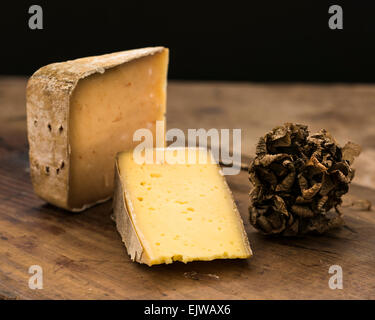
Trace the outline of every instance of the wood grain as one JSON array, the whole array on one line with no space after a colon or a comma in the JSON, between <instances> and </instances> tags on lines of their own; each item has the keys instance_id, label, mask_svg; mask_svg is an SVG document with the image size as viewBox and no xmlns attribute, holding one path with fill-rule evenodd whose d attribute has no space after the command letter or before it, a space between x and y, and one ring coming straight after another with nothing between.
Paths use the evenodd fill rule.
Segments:
<instances>
[{"instance_id":1,"label":"wood grain","mask_svg":"<svg viewBox=\"0 0 375 320\"><path fill-rule=\"evenodd\" d=\"M364 211L349 205L353 199L366 199L375 204L375 191L367 187L369 183L353 184L344 209L347 226L323 236L311 236L294 239L283 239L262 236L249 225L247 209L249 185L246 172L227 178L234 194L254 252L254 257L246 261L224 261L180 263L150 267L133 263L129 258L111 219L111 202L105 203L79 214L66 212L45 203L34 195L29 178L28 165L24 98L25 78L0 78L0 299L375 299L375 214L371 211ZM282 123L286 114L270 115L279 103L286 110L307 106L330 105L331 111L346 114L342 109L342 104L358 103L359 111L370 101L374 102L375 90L372 86L332 86L272 85L185 83L172 82L169 86L168 126L182 128L243 128L244 144L247 154L251 155L257 137L272 127L278 116ZM41 291L28 289L28 268L32 265L39 265L43 267L44 287ZM331 265L339 265L343 268L344 290L331 290L328 285L329 275L328 270ZM364 130L352 130L356 140L365 141L372 133L375 126L366 128L373 116L368 109ZM315 129L325 122L335 127L312 109L308 123ZM348 119L341 118L342 129L337 124L338 137L346 139L345 132L354 125ZM359 101L346 102L339 93L344 93L347 99L351 96L348 91ZM372 150L370 140L365 146L365 150ZM289 121L296 121L298 117L290 115Z\"/></svg>"}]
</instances>

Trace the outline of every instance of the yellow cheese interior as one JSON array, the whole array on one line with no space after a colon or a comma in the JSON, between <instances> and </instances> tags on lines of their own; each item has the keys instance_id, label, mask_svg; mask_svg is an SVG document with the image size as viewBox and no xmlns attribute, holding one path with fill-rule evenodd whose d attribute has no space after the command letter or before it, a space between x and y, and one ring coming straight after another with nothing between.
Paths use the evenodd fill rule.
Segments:
<instances>
[{"instance_id":1,"label":"yellow cheese interior","mask_svg":"<svg viewBox=\"0 0 375 320\"><path fill-rule=\"evenodd\" d=\"M133 134L137 129L146 128L155 131L155 121L164 119L166 104L166 84L168 57L168 52L165 48L163 52L137 59L108 70L103 74L95 74L80 81L74 91L70 103L69 138L71 153L69 188L69 206L75 208L79 208L83 206L111 196L113 191L114 169L114 160L117 153L134 147Z\"/></svg>"},{"instance_id":2,"label":"yellow cheese interior","mask_svg":"<svg viewBox=\"0 0 375 320\"><path fill-rule=\"evenodd\" d=\"M245 234L242 222L228 187L216 164L210 161L205 164L169 164L165 161L161 164L138 164L133 161L133 156L131 152L120 153L118 160L119 170L125 193L126 205L137 234L145 251L146 263L150 265L178 261L187 262L195 260L206 260L233 258L247 258L251 255L247 238ZM165 148L165 154L175 152ZM195 153L203 152L196 148Z\"/></svg>"}]
</instances>

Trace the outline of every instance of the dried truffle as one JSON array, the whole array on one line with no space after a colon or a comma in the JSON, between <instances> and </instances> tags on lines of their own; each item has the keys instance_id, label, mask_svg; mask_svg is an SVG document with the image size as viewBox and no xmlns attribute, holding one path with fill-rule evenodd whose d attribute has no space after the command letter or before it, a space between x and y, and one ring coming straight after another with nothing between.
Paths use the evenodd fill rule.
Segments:
<instances>
[{"instance_id":1,"label":"dried truffle","mask_svg":"<svg viewBox=\"0 0 375 320\"><path fill-rule=\"evenodd\" d=\"M331 229L343 225L343 220L338 207L342 202L342 195L348 192L348 186L354 176L354 170L351 165L360 152L360 147L349 141L342 149L333 138L325 129L310 136L306 125L287 123L283 126L276 127L259 140L256 149L256 156L249 168L249 179L254 187L250 193L251 203L249 209L251 225L267 234L280 234L286 236L305 234L310 232L323 233ZM333 207L336 211L330 211Z\"/></svg>"}]
</instances>

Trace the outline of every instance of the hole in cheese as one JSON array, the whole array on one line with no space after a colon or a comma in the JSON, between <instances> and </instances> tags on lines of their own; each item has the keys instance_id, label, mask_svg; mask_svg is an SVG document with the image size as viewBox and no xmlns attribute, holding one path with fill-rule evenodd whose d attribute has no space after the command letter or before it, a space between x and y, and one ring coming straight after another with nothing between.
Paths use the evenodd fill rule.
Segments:
<instances>
[{"instance_id":1,"label":"hole in cheese","mask_svg":"<svg viewBox=\"0 0 375 320\"><path fill-rule=\"evenodd\" d=\"M181 204L186 204L187 202L188 201L183 201L177 200L174 202Z\"/></svg>"},{"instance_id":2,"label":"hole in cheese","mask_svg":"<svg viewBox=\"0 0 375 320\"><path fill-rule=\"evenodd\" d=\"M152 173L149 175L153 178L157 178L161 177L161 174L157 173Z\"/></svg>"}]
</instances>

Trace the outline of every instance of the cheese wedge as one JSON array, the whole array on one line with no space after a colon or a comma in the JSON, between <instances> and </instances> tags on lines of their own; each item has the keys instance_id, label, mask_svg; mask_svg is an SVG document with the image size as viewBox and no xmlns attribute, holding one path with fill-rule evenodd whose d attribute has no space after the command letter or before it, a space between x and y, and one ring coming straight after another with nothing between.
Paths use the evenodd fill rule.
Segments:
<instances>
[{"instance_id":1,"label":"cheese wedge","mask_svg":"<svg viewBox=\"0 0 375 320\"><path fill-rule=\"evenodd\" d=\"M119 232L132 260L151 265L181 261L185 263L196 260L232 259L239 258L244 259L250 257L252 254L242 221L229 188L219 166L214 162L204 149L158 148L154 152L164 153L164 161L140 164L136 162L131 151L118 154L116 161L116 169L114 205L114 218ZM193 161L187 161L188 150L194 154ZM175 159L174 165L169 163L169 158Z\"/></svg>"},{"instance_id":2,"label":"cheese wedge","mask_svg":"<svg viewBox=\"0 0 375 320\"><path fill-rule=\"evenodd\" d=\"M40 69L30 78L27 88L27 119L31 178L35 192L45 200L57 206L74 211L79 211L110 198L113 193L114 160L117 153L134 147L133 134L138 128L148 128L154 133L156 120L164 120L166 109L166 89L168 57L168 49L161 47L154 47L127 51L51 64Z\"/></svg>"}]
</instances>

